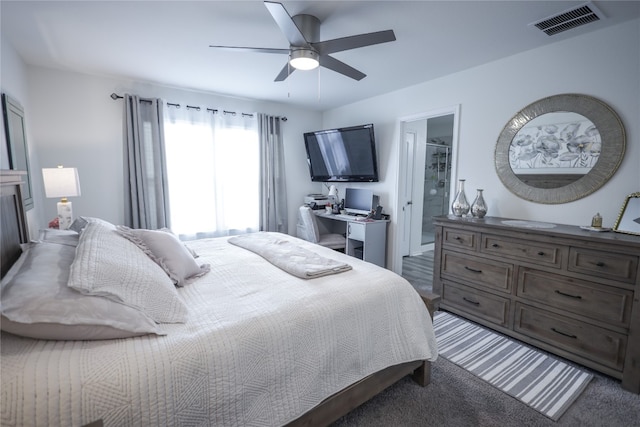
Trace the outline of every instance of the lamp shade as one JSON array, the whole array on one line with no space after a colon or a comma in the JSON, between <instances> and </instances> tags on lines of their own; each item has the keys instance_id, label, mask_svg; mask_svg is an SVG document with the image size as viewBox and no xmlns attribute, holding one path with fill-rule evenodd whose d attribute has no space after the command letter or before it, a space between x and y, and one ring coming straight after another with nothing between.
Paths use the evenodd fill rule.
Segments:
<instances>
[{"instance_id":1,"label":"lamp shade","mask_svg":"<svg viewBox=\"0 0 640 427\"><path fill-rule=\"evenodd\" d=\"M78 173L76 168L68 168L58 167L56 168L44 168L42 169L45 192L47 198L61 197L62 198L80 196L81 192L80 187Z\"/></svg>"},{"instance_id":2,"label":"lamp shade","mask_svg":"<svg viewBox=\"0 0 640 427\"><path fill-rule=\"evenodd\" d=\"M318 53L311 49L299 49L291 52L290 65L295 68L301 70L310 70L314 69L319 66L319 58Z\"/></svg>"}]
</instances>

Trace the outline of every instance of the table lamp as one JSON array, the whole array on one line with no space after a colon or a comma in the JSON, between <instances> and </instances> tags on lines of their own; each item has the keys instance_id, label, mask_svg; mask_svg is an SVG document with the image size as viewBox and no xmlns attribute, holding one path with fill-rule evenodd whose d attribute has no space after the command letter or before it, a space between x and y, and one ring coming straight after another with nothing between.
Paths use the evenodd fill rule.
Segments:
<instances>
[{"instance_id":1,"label":"table lamp","mask_svg":"<svg viewBox=\"0 0 640 427\"><path fill-rule=\"evenodd\" d=\"M54 198L61 197L61 199L57 204L57 209L59 225L59 229L65 230L69 228L73 219L72 208L72 204L66 197L71 197L80 196L81 192L80 187L78 173L76 168L66 168L59 166L56 168L43 168L42 171L46 198Z\"/></svg>"},{"instance_id":2,"label":"table lamp","mask_svg":"<svg viewBox=\"0 0 640 427\"><path fill-rule=\"evenodd\" d=\"M338 203L338 191L335 185L331 185L329 188L329 194L328 192L329 198L332 202L333 204Z\"/></svg>"}]
</instances>

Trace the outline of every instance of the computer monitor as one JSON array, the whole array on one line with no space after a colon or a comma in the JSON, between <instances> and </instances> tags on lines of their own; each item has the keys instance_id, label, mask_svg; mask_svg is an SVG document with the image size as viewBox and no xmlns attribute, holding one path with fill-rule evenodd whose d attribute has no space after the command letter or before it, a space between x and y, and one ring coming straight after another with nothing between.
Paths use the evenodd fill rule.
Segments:
<instances>
[{"instance_id":1,"label":"computer monitor","mask_svg":"<svg viewBox=\"0 0 640 427\"><path fill-rule=\"evenodd\" d=\"M376 208L378 204L378 197L373 194L373 191L364 189L346 188L344 200L344 209L348 214L357 215L367 215L372 212L372 210Z\"/></svg>"}]
</instances>

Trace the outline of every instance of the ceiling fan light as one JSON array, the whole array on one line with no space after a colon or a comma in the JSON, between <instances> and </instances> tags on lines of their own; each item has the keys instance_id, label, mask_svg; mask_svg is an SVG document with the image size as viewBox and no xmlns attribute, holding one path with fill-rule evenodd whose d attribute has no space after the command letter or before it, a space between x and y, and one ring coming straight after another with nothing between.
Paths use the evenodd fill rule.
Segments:
<instances>
[{"instance_id":1,"label":"ceiling fan light","mask_svg":"<svg viewBox=\"0 0 640 427\"><path fill-rule=\"evenodd\" d=\"M318 54L314 50L308 49L299 49L291 52L291 58L289 62L291 66L299 70L311 70L317 68L319 65Z\"/></svg>"}]
</instances>

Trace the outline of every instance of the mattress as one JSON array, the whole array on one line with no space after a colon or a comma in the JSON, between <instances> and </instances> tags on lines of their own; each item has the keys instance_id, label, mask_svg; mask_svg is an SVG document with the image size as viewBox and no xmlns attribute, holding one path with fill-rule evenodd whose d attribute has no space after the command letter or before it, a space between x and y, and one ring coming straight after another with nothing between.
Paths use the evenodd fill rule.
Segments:
<instances>
[{"instance_id":1,"label":"mattress","mask_svg":"<svg viewBox=\"0 0 640 427\"><path fill-rule=\"evenodd\" d=\"M292 241L325 257L348 263L353 269L341 273L308 280L298 278L284 272L255 253L228 243L227 238L207 239L188 244L199 255L198 262L211 264L211 272L177 291L189 309L186 324L160 324L165 336L149 335L132 338L96 341L51 341L23 338L3 332L1 345L2 425L77 426L101 419L106 426L167 425L277 426L292 421L333 394L371 374L390 366L414 360L435 360L437 352L431 320L420 297L408 282L392 272L337 252L291 237Z\"/></svg>"}]
</instances>

